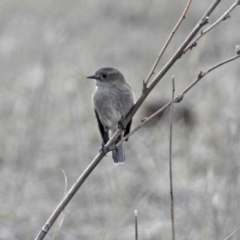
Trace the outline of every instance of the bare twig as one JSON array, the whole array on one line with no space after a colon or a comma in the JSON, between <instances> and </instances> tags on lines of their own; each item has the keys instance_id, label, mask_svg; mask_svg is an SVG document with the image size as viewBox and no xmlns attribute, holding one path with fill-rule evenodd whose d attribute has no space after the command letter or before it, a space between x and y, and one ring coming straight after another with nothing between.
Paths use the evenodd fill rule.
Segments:
<instances>
[{"instance_id":1,"label":"bare twig","mask_svg":"<svg viewBox=\"0 0 240 240\"><path fill-rule=\"evenodd\" d=\"M172 31L163 47L160 52L158 57L155 62L146 80L145 82L144 80L144 85L143 89L145 90L147 86L147 85L151 78L154 73L155 70L161 58L169 44L174 35L182 22L185 18L188 10L192 1L193 0L188 0L188 2L179 20Z\"/></svg>"},{"instance_id":2,"label":"bare twig","mask_svg":"<svg viewBox=\"0 0 240 240\"><path fill-rule=\"evenodd\" d=\"M240 229L239 227L238 229L237 229L226 238L223 240L228 240L237 233Z\"/></svg>"},{"instance_id":3,"label":"bare twig","mask_svg":"<svg viewBox=\"0 0 240 240\"><path fill-rule=\"evenodd\" d=\"M208 69L207 71L203 72L202 71L198 74L197 78L176 97L175 96L174 102L178 102L182 101L183 98L186 93L191 89L204 77L209 73L217 68L234 60L238 58L240 58L240 52L239 54L234 56L219 63ZM166 104L161 108L150 116L143 119L141 123L133 129L132 129L130 133L121 139L116 146L118 146L124 141L128 138L130 137L137 131L157 116L162 113L170 106L171 106L171 102L170 102Z\"/></svg>"},{"instance_id":4,"label":"bare twig","mask_svg":"<svg viewBox=\"0 0 240 240\"><path fill-rule=\"evenodd\" d=\"M174 98L175 88L174 77L173 75L172 82L172 99L171 103L170 118L170 133L169 150L169 167L170 185L170 190L171 208L171 215L172 233L172 240L175 240L175 228L174 211L174 202L173 185L172 168L172 136L173 118L173 108Z\"/></svg>"},{"instance_id":5,"label":"bare twig","mask_svg":"<svg viewBox=\"0 0 240 240\"><path fill-rule=\"evenodd\" d=\"M135 212L135 240L138 240L138 215L137 210L133 211Z\"/></svg>"},{"instance_id":6,"label":"bare twig","mask_svg":"<svg viewBox=\"0 0 240 240\"><path fill-rule=\"evenodd\" d=\"M237 0L222 16L206 29L200 32L198 36L196 36L192 42L187 46L183 53L185 53L189 50L190 50L197 45L197 41L201 38L207 33L210 31L220 23L224 20L227 20L225 19L229 18L229 13L233 11L236 6L237 8L238 4L239 6L240 0Z\"/></svg>"}]
</instances>

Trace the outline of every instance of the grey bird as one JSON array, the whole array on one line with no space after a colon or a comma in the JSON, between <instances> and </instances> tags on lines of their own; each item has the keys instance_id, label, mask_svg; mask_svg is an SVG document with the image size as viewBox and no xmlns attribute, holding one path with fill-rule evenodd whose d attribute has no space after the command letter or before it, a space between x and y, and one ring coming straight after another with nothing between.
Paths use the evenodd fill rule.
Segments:
<instances>
[{"instance_id":1,"label":"grey bird","mask_svg":"<svg viewBox=\"0 0 240 240\"><path fill-rule=\"evenodd\" d=\"M117 70L113 68L101 68L92 76L87 77L87 78L96 80L96 87L94 93L93 91L92 99L99 130L103 141L102 144L102 151L109 139L109 130L112 135L118 128L122 128L123 132L122 136L126 136L130 131L132 120L127 124L126 128L123 128L122 121L128 113L134 104L134 95L130 87L126 82L123 75ZM112 151L112 157L115 164L124 163L125 159L125 153L123 143ZM121 135L117 141L118 142L122 137Z\"/></svg>"}]
</instances>

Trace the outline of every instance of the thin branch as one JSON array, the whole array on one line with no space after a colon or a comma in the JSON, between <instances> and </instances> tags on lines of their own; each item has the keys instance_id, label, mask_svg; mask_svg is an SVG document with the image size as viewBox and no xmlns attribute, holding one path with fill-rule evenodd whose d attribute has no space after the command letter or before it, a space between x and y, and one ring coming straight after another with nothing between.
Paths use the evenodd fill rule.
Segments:
<instances>
[{"instance_id":1,"label":"thin branch","mask_svg":"<svg viewBox=\"0 0 240 240\"><path fill-rule=\"evenodd\" d=\"M229 18L229 13L233 11L235 7L236 7L240 4L240 0L237 0L222 16L211 25L207 28L199 33L199 35L195 38L194 39L186 48L183 53L185 54L190 48L190 50L197 45L197 41L201 38L207 33L210 31L220 23L224 20L227 20L225 19Z\"/></svg>"},{"instance_id":2,"label":"thin branch","mask_svg":"<svg viewBox=\"0 0 240 240\"><path fill-rule=\"evenodd\" d=\"M228 240L237 233L240 229L239 227L238 229L237 229L226 238L223 240Z\"/></svg>"},{"instance_id":3,"label":"thin branch","mask_svg":"<svg viewBox=\"0 0 240 240\"><path fill-rule=\"evenodd\" d=\"M183 98L186 93L191 89L204 77L209 73L219 67L232 61L238 59L236 58L240 58L240 51L239 54L225 60L217 64L210 68L205 72L202 72L202 71L199 73L197 78L176 97L175 96L174 102L178 102L182 101ZM129 138L137 131L157 116L162 113L170 106L171 106L171 102L170 102L166 104L161 108L150 116L143 119L142 118L142 122L132 130L130 130L132 131L120 140L116 146L118 146L124 141L128 138Z\"/></svg>"},{"instance_id":4,"label":"thin branch","mask_svg":"<svg viewBox=\"0 0 240 240\"><path fill-rule=\"evenodd\" d=\"M172 136L173 118L173 108L174 98L175 88L174 77L173 75L172 82L172 99L171 103L170 118L170 134L169 151L169 167L170 185L170 190L171 208L171 215L172 233L172 240L175 240L175 229L174 206L174 202L173 185L172 168Z\"/></svg>"},{"instance_id":5,"label":"thin branch","mask_svg":"<svg viewBox=\"0 0 240 240\"><path fill-rule=\"evenodd\" d=\"M154 73L155 70L161 58L169 44L177 30L182 22L186 17L186 14L189 8L192 1L193 0L188 0L188 2L179 20L172 31L164 45L160 52L158 57L155 62L146 80L144 83L144 90L147 86L147 85L151 78Z\"/></svg>"}]
</instances>

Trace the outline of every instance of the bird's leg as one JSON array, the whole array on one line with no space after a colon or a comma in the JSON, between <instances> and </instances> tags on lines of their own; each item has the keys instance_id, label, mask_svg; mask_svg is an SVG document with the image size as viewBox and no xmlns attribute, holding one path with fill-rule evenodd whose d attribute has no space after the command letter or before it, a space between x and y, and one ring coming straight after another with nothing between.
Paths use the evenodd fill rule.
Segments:
<instances>
[{"instance_id":1,"label":"bird's leg","mask_svg":"<svg viewBox=\"0 0 240 240\"><path fill-rule=\"evenodd\" d=\"M109 141L109 137L108 132L109 130L106 126L104 129L104 132L102 136L103 137L103 141L101 147L102 148L98 151L101 152L105 155L103 156L108 156L106 155L109 150L110 149L106 148L105 144Z\"/></svg>"},{"instance_id":2,"label":"bird's leg","mask_svg":"<svg viewBox=\"0 0 240 240\"><path fill-rule=\"evenodd\" d=\"M101 147L99 151L100 152L102 152L103 153L105 157L107 157L107 153L110 151L114 150L116 148L115 144L111 147L106 147L104 143L105 142L102 142Z\"/></svg>"},{"instance_id":3,"label":"bird's leg","mask_svg":"<svg viewBox=\"0 0 240 240\"><path fill-rule=\"evenodd\" d=\"M104 143L105 142L102 142L101 147L99 151L100 152L102 152L106 158L107 155L108 149L108 147L107 149Z\"/></svg>"}]
</instances>

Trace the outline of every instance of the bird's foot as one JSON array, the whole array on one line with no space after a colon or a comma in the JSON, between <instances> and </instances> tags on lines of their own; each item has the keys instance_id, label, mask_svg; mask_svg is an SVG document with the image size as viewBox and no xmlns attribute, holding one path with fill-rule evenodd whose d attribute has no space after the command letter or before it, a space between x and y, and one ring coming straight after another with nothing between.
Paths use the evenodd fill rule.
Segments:
<instances>
[{"instance_id":1,"label":"bird's foot","mask_svg":"<svg viewBox=\"0 0 240 240\"><path fill-rule=\"evenodd\" d=\"M103 153L105 157L107 157L107 153L110 151L114 150L116 147L114 143L114 145L110 147L106 147L104 143L103 142L99 151L100 152L102 152Z\"/></svg>"},{"instance_id":2,"label":"bird's foot","mask_svg":"<svg viewBox=\"0 0 240 240\"><path fill-rule=\"evenodd\" d=\"M104 143L103 142L99 151L100 152L102 152L103 153L106 158L107 156L107 154L110 150L111 152L114 148L115 150L115 145L111 147L106 147Z\"/></svg>"},{"instance_id":3,"label":"bird's foot","mask_svg":"<svg viewBox=\"0 0 240 240\"><path fill-rule=\"evenodd\" d=\"M123 124L121 120L118 122L118 128L122 130L123 131L127 130L126 129Z\"/></svg>"},{"instance_id":4,"label":"bird's foot","mask_svg":"<svg viewBox=\"0 0 240 240\"><path fill-rule=\"evenodd\" d=\"M102 143L101 148L100 147L99 152L102 152L106 158L108 150L106 147L104 143Z\"/></svg>"}]
</instances>

